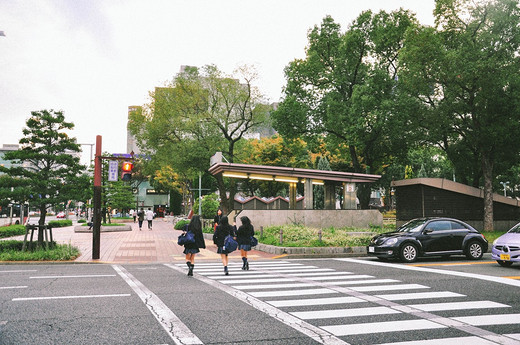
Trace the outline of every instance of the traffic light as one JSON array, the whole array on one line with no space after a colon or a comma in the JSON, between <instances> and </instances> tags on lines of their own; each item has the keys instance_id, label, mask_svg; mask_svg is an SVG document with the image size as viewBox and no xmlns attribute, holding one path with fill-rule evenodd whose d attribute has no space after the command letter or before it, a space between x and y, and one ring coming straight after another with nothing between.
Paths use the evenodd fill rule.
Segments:
<instances>
[{"instance_id":1,"label":"traffic light","mask_svg":"<svg viewBox=\"0 0 520 345\"><path fill-rule=\"evenodd\" d=\"M130 162L124 162L122 165L122 173L121 177L122 181L127 181L131 180L132 174L133 164Z\"/></svg>"}]
</instances>

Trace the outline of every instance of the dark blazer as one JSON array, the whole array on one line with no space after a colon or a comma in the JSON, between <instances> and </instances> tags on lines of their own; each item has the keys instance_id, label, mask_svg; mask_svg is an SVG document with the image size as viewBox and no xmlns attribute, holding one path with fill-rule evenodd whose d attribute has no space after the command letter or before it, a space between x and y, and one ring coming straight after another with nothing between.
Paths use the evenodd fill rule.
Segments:
<instances>
[{"instance_id":1,"label":"dark blazer","mask_svg":"<svg viewBox=\"0 0 520 345\"><path fill-rule=\"evenodd\" d=\"M236 227L231 225L224 226L222 225L218 225L214 233L213 238L214 244L215 244L219 247L223 247L224 245L224 241L227 236L230 235L234 237L235 235Z\"/></svg>"},{"instance_id":2,"label":"dark blazer","mask_svg":"<svg viewBox=\"0 0 520 345\"><path fill-rule=\"evenodd\" d=\"M237 237L237 241L239 245L250 245L251 243L251 237L254 236L254 229L253 225L247 224L249 225L241 225L238 229L236 233Z\"/></svg>"},{"instance_id":3,"label":"dark blazer","mask_svg":"<svg viewBox=\"0 0 520 345\"><path fill-rule=\"evenodd\" d=\"M193 231L195 236L195 243L189 243L184 245L185 248L189 249L202 248L206 248L202 230L198 231ZM184 231L188 232L189 228L189 224L185 224Z\"/></svg>"}]
</instances>

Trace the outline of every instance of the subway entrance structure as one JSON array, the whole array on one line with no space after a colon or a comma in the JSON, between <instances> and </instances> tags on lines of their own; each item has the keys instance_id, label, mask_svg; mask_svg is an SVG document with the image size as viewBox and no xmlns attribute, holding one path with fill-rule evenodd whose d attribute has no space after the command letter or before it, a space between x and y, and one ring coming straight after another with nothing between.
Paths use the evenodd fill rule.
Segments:
<instances>
[{"instance_id":1,"label":"subway entrance structure","mask_svg":"<svg viewBox=\"0 0 520 345\"><path fill-rule=\"evenodd\" d=\"M382 214L377 210L358 210L356 200L356 183L372 183L378 181L381 176L377 175L332 171L271 166L242 164L223 162L221 153L217 152L211 159L209 171L212 175L222 174L223 177L242 179L247 179L273 181L289 183L289 206L287 210L273 209L249 209L235 210L234 215L247 216L258 226L277 225L296 223L311 227L345 227L350 226L359 227L382 226ZM324 210L313 210L314 201L313 191L313 185L324 185ZM297 209L297 183L302 183L304 187L303 205ZM336 188L340 188L343 199L342 209L336 209Z\"/></svg>"}]
</instances>

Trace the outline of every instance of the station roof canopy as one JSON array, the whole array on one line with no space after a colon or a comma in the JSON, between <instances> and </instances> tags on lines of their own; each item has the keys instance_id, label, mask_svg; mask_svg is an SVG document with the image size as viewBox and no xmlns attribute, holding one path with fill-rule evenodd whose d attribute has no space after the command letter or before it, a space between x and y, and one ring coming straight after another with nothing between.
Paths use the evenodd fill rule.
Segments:
<instances>
[{"instance_id":1,"label":"station roof canopy","mask_svg":"<svg viewBox=\"0 0 520 345\"><path fill-rule=\"evenodd\" d=\"M256 165L241 164L218 162L212 162L209 172L213 175L221 173L226 177L243 178L284 182L302 182L306 179L311 179L314 184L324 184L325 181L330 181L348 183L370 183L375 182L380 179L381 175L362 174L356 173L296 168L274 166Z\"/></svg>"}]
</instances>

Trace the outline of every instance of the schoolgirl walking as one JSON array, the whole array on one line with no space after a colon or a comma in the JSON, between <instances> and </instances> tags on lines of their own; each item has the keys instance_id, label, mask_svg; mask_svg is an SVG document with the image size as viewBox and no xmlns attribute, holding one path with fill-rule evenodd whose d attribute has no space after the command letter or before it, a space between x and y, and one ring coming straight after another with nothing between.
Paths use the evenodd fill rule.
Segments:
<instances>
[{"instance_id":1,"label":"schoolgirl walking","mask_svg":"<svg viewBox=\"0 0 520 345\"><path fill-rule=\"evenodd\" d=\"M230 225L227 216L222 216L219 225L217 226L213 236L213 240L217 248L217 253L221 255L222 262L224 267L224 271L225 275L229 275L228 266L228 254L231 252L226 249L224 244L225 242L225 238L229 235L235 238L235 226Z\"/></svg>"},{"instance_id":2,"label":"schoolgirl walking","mask_svg":"<svg viewBox=\"0 0 520 345\"><path fill-rule=\"evenodd\" d=\"M202 231L202 224L199 215L194 215L191 220L189 224L187 224L183 230L185 232L189 231L193 233L195 239L195 243L188 243L184 244L184 253L186 257L186 264L188 267L188 276L193 276L194 264L195 259L195 255L200 252L199 248L206 248L204 239Z\"/></svg>"},{"instance_id":3,"label":"schoolgirl walking","mask_svg":"<svg viewBox=\"0 0 520 345\"><path fill-rule=\"evenodd\" d=\"M254 235L254 228L250 220L246 215L240 218L242 225L238 229L236 233L237 236L236 239L238 243L238 248L240 251L243 263L242 270L249 270L249 265L247 257L248 251L252 250L251 249L251 239Z\"/></svg>"}]
</instances>

